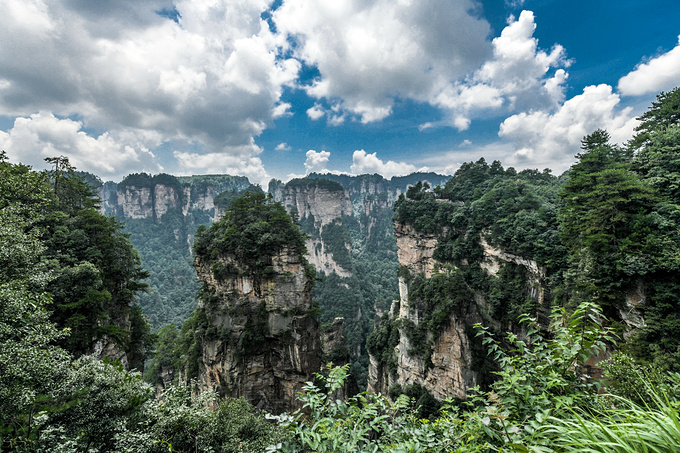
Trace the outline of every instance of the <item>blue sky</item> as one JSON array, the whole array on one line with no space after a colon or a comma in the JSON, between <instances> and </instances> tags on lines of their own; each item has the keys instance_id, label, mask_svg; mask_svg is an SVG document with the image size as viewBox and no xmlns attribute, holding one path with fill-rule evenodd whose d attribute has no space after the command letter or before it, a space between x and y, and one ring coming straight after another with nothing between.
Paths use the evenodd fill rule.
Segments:
<instances>
[{"instance_id":1,"label":"blue sky","mask_svg":"<svg viewBox=\"0 0 680 453\"><path fill-rule=\"evenodd\" d=\"M44 156L67 155L77 167L116 181L130 172L189 174L221 173L240 174L264 185L272 176L284 180L314 171L382 174L389 177L423 169L450 174L463 162L484 157L517 168L551 168L559 174L572 164L582 135L605 127L617 143L630 139L637 117L651 104L658 92L680 86L680 3L674 0L563 1L549 0L248 0L120 0L113 2L74 0L4 0L0 6L0 145L11 158L42 169Z\"/></svg>"}]
</instances>

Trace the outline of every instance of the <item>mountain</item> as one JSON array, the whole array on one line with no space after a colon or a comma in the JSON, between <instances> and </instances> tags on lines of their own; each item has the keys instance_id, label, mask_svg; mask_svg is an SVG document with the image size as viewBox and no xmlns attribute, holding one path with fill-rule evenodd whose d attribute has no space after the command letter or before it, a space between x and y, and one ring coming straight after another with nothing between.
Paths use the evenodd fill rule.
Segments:
<instances>
[{"instance_id":1,"label":"mountain","mask_svg":"<svg viewBox=\"0 0 680 453\"><path fill-rule=\"evenodd\" d=\"M180 177L165 174L151 175L143 173L130 174L119 183L107 182L98 184L102 212L114 216L124 224L130 240L139 253L143 266L151 273L148 281L151 291L140 295L140 305L155 331L170 322L180 327L196 306L196 296L201 286L196 281L196 273L191 264L193 260L191 249L196 229L201 225L209 225L219 216L221 207L228 203L229 196L253 187L245 176L211 175Z\"/></svg>"},{"instance_id":2,"label":"mountain","mask_svg":"<svg viewBox=\"0 0 680 453\"><path fill-rule=\"evenodd\" d=\"M344 318L343 331L350 357L353 373L362 389L367 385L368 359L366 340L374 326L377 316L388 310L393 300L398 297L397 273L398 269L397 250L392 223L394 201L414 183L425 180L434 186L445 183L449 177L432 173L417 173L410 176L387 179L377 174L356 176L311 174L304 178L292 180L285 184L275 180L269 183L269 191L287 210L297 216L302 231L309 236L307 240L308 260L316 267L319 279L314 289L314 298L321 310L320 321L323 326L329 326L337 316Z\"/></svg>"}]
</instances>

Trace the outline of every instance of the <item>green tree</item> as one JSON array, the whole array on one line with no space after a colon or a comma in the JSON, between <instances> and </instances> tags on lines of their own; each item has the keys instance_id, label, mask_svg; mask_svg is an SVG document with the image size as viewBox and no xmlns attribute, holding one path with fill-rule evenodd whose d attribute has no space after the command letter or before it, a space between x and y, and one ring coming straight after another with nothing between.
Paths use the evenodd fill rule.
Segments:
<instances>
[{"instance_id":1,"label":"green tree","mask_svg":"<svg viewBox=\"0 0 680 453\"><path fill-rule=\"evenodd\" d=\"M53 295L54 310L51 318L59 326L68 327L72 334L59 343L75 355L92 353L98 343L115 343L120 351L126 353L130 367L142 368L150 341L144 338L149 335L149 330L139 313L133 307L138 293L148 286L141 281L149 275L142 267L138 254L122 231L123 225L112 218L100 214L97 208L99 201L93 189L69 163L66 157L47 159L55 167L46 174L53 187L52 196L40 224L42 231L42 241L45 245L44 258L54 277L46 289Z\"/></svg>"},{"instance_id":2,"label":"green tree","mask_svg":"<svg viewBox=\"0 0 680 453\"><path fill-rule=\"evenodd\" d=\"M22 448L31 445L37 436L37 415L42 412L56 409L59 405L56 401L56 391L66 372L69 357L67 353L53 343L66 335L49 318L48 307L52 299L45 290L52 278L40 259L45 249L41 242L41 231L37 225L50 199L50 192L43 175L32 172L28 166L7 163L3 153L0 157L0 450Z\"/></svg>"},{"instance_id":3,"label":"green tree","mask_svg":"<svg viewBox=\"0 0 680 453\"><path fill-rule=\"evenodd\" d=\"M677 87L669 92L662 92L657 95L657 99L645 113L637 119L641 122L636 128L637 133L628 145L629 148L635 151L643 149L649 142L653 134L680 122L680 87Z\"/></svg>"},{"instance_id":4,"label":"green tree","mask_svg":"<svg viewBox=\"0 0 680 453\"><path fill-rule=\"evenodd\" d=\"M233 256L257 277L261 277L271 271L272 257L285 248L289 248L302 257L306 254L305 238L280 203L274 201L271 195L255 192L246 192L243 196L233 201L223 217L209 228L199 228L194 248L197 258L210 260L221 254Z\"/></svg>"},{"instance_id":5,"label":"green tree","mask_svg":"<svg viewBox=\"0 0 680 453\"><path fill-rule=\"evenodd\" d=\"M578 300L586 300L592 297L611 309L621 299L622 291L638 277L649 272L649 261L646 246L646 233L650 212L657 199L652 189L642 183L636 175L630 171L629 154L624 150L605 141L610 137L604 131L597 131L582 140L584 152L577 155L580 161L570 169L568 179L561 193L563 204L559 211L559 219L563 239L570 254L571 278L570 284Z\"/></svg>"}]
</instances>

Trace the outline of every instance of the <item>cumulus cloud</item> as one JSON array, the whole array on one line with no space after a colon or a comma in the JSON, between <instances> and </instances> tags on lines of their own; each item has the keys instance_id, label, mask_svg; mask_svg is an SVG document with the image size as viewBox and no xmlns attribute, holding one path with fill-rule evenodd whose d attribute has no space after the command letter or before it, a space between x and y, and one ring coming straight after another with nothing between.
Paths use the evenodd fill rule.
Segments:
<instances>
[{"instance_id":1,"label":"cumulus cloud","mask_svg":"<svg viewBox=\"0 0 680 453\"><path fill-rule=\"evenodd\" d=\"M291 148L287 143L283 142L281 143L279 143L275 148L276 151L289 151Z\"/></svg>"},{"instance_id":2,"label":"cumulus cloud","mask_svg":"<svg viewBox=\"0 0 680 453\"><path fill-rule=\"evenodd\" d=\"M290 104L281 101L282 89L296 80L300 65L297 60L280 56L282 38L271 32L261 15L270 6L267 0L240 2L217 0L146 1L86 2L71 0L6 0L0 7L0 109L0 115L12 117L28 117L36 112L50 112L59 117L78 117L83 127L110 131L111 136L126 131L157 135L161 141L186 140L201 144L209 155L216 153L241 158L240 150L249 146L274 118L289 114ZM156 14L163 9L171 14ZM83 169L96 170L95 165ZM89 166L90 160L80 159Z\"/></svg>"},{"instance_id":3,"label":"cumulus cloud","mask_svg":"<svg viewBox=\"0 0 680 453\"><path fill-rule=\"evenodd\" d=\"M82 122L69 119L60 119L49 113L42 112L26 117L16 118L13 127L6 132L0 130L0 149L6 150L11 160L25 163L38 169L45 168L45 157L68 156L72 165L79 169L86 169L104 177L118 177L127 173L143 171L157 172L164 169L154 159L154 155L149 149L155 147L159 142L159 137L152 133L141 133L137 131L125 131L121 133L112 133L106 132L96 137L87 134L82 128Z\"/></svg>"},{"instance_id":4,"label":"cumulus cloud","mask_svg":"<svg viewBox=\"0 0 680 453\"><path fill-rule=\"evenodd\" d=\"M462 77L479 66L492 53L487 38L490 31L489 23L473 14L477 5L471 0L451 2L447 0L426 0L415 2L394 2L390 0L377 0L369 2L339 2L335 0L300 0L284 2L273 15L278 30L295 41L294 54L308 65L318 69L320 76L305 88L310 96L325 100L342 99L342 109L366 123L380 120L391 114L395 96L423 101L430 99L433 88ZM320 118L320 111L317 107L312 112ZM341 115L336 115L335 122L340 121Z\"/></svg>"},{"instance_id":5,"label":"cumulus cloud","mask_svg":"<svg viewBox=\"0 0 680 453\"><path fill-rule=\"evenodd\" d=\"M568 100L553 113L545 111L524 112L507 118L500 126L499 136L512 142L516 150L514 154L506 159L504 163L522 168L531 167L548 167L559 173L565 170L574 162L574 157L580 150L580 142L583 137L599 128L607 130L611 135L613 142L621 143L631 138L635 126L639 123L631 116L631 108L617 109L621 99L608 84L584 87L583 93Z\"/></svg>"},{"instance_id":6,"label":"cumulus cloud","mask_svg":"<svg viewBox=\"0 0 680 453\"><path fill-rule=\"evenodd\" d=\"M326 113L324 109L319 103L315 103L312 107L307 110L306 112L309 118L313 120L317 120L323 117Z\"/></svg>"},{"instance_id":7,"label":"cumulus cloud","mask_svg":"<svg viewBox=\"0 0 680 453\"><path fill-rule=\"evenodd\" d=\"M533 12L524 10L517 19L511 17L508 24L503 30L500 36L492 39L493 57L487 61L469 78L443 86L440 91L433 96L431 103L449 112L449 123L460 130L465 130L470 126L471 117L485 110L504 108L508 111L554 108L564 100L564 85L568 76L564 68L569 66L564 48L556 44L549 52L539 49L537 39L533 37L536 27Z\"/></svg>"},{"instance_id":8,"label":"cumulus cloud","mask_svg":"<svg viewBox=\"0 0 680 453\"><path fill-rule=\"evenodd\" d=\"M671 89L678 85L680 80L680 35L678 45L668 52L663 54L637 66L635 70L620 79L618 83L618 90L624 95L629 95L634 96L657 92Z\"/></svg>"},{"instance_id":9,"label":"cumulus cloud","mask_svg":"<svg viewBox=\"0 0 680 453\"><path fill-rule=\"evenodd\" d=\"M570 65L563 47L556 45L548 51L539 48L537 39L533 37L536 26L532 11L523 11L518 18L512 17L500 36L488 42L489 24L474 14L474 5L471 1L449 2L442 0L429 0L418 2L394 2L386 0L338 4L330 0L300 0L295 2L287 1L275 12L274 17L279 32L293 38L297 44L291 49L301 61L318 69L320 76L304 88L310 96L333 103L334 116L318 102L306 112L315 121L327 114L329 125L344 121L343 111L364 123L381 120L390 115L397 97L426 102L442 109L448 115L445 122L423 124L420 129L446 124L464 130L468 128L472 117L504 107L506 112L528 109L542 109L554 107L564 99L564 85L568 75L564 69Z\"/></svg>"},{"instance_id":10,"label":"cumulus cloud","mask_svg":"<svg viewBox=\"0 0 680 453\"><path fill-rule=\"evenodd\" d=\"M321 173L328 173L327 166L331 153L327 151L323 151L317 152L314 150L309 150L306 154L305 168L306 174L314 172Z\"/></svg>"},{"instance_id":11,"label":"cumulus cloud","mask_svg":"<svg viewBox=\"0 0 680 453\"><path fill-rule=\"evenodd\" d=\"M370 174L377 173L389 178L393 176L400 176L409 174L418 171L429 171L426 167L418 169L416 166L403 162L399 162L389 161L385 162L377 157L377 153L368 154L363 150L356 150L353 154L353 162L350 168L352 174L356 175L363 174Z\"/></svg>"}]
</instances>

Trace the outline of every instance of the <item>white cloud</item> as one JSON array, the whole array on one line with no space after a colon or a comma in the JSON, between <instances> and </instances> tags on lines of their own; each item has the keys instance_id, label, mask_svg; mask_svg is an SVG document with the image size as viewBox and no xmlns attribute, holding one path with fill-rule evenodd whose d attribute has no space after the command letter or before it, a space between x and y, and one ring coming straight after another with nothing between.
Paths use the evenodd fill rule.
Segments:
<instances>
[{"instance_id":1,"label":"white cloud","mask_svg":"<svg viewBox=\"0 0 680 453\"><path fill-rule=\"evenodd\" d=\"M427 0L418 2L381 0L336 4L335 0L300 0L284 2L273 16L280 33L295 39L296 45L290 48L300 60L318 69L320 76L304 88L310 96L334 103L334 116L318 102L306 112L314 121L327 114L329 125L341 124L348 114L364 123L379 121L390 115L397 97L428 103L442 109L448 117L448 121L421 125L421 130L446 123L464 131L469 127L471 119L487 111L505 108L504 112L553 108L563 101L569 63L563 48L556 44L549 52L539 48L537 39L533 37L536 26L532 11L523 11L517 19L512 17L500 36L488 42L489 24L475 15L475 4L468 0L449 2L442 0Z\"/></svg>"},{"instance_id":2,"label":"white cloud","mask_svg":"<svg viewBox=\"0 0 680 453\"><path fill-rule=\"evenodd\" d=\"M276 151L289 151L291 148L287 143L283 142L281 143L279 143L275 148Z\"/></svg>"},{"instance_id":3,"label":"white cloud","mask_svg":"<svg viewBox=\"0 0 680 453\"><path fill-rule=\"evenodd\" d=\"M568 68L569 64L562 46L555 45L550 52L539 49L537 39L533 37L536 26L533 13L529 11L523 11L518 19L511 18L499 37L493 38L493 57L487 61L470 77L462 81L444 85L429 102L449 112L449 123L461 131L468 129L472 116L479 115L481 111L505 107L506 111L545 109L554 108L564 100L564 87L568 74L561 66Z\"/></svg>"},{"instance_id":4,"label":"white cloud","mask_svg":"<svg viewBox=\"0 0 680 453\"><path fill-rule=\"evenodd\" d=\"M670 51L637 66L635 70L620 79L618 83L618 90L624 95L628 95L635 96L662 91L666 91L680 85L680 35L679 38L679 44Z\"/></svg>"},{"instance_id":5,"label":"white cloud","mask_svg":"<svg viewBox=\"0 0 680 453\"><path fill-rule=\"evenodd\" d=\"M0 149L6 150L11 160L18 161L32 166L37 169L46 168L45 157L68 156L72 165L81 170L88 170L106 178L116 178L131 172L147 171L152 172L162 171L162 167L154 161L154 155L148 150L159 143L158 137L153 134L146 134L135 131L125 131L121 133L112 133L106 132L95 138L82 130L82 122L69 119L60 119L49 113L41 112L30 116L16 118L13 127L6 132L0 130Z\"/></svg>"},{"instance_id":6,"label":"white cloud","mask_svg":"<svg viewBox=\"0 0 680 453\"><path fill-rule=\"evenodd\" d=\"M328 173L327 166L331 153L327 151L323 151L317 152L314 150L309 150L306 154L305 168L306 174L314 172L321 173Z\"/></svg>"},{"instance_id":7,"label":"white cloud","mask_svg":"<svg viewBox=\"0 0 680 453\"><path fill-rule=\"evenodd\" d=\"M352 174L356 175L363 174L372 174L377 173L382 175L387 178L394 176L406 175L418 171L427 171L426 167L419 169L414 165L403 162L399 162L389 161L385 162L378 158L376 153L369 154L362 150L356 150L353 154L353 162L350 168Z\"/></svg>"},{"instance_id":8,"label":"white cloud","mask_svg":"<svg viewBox=\"0 0 680 453\"><path fill-rule=\"evenodd\" d=\"M308 116L311 120L317 120L323 117L326 113L324 109L319 103L315 103L312 107L309 108L306 112Z\"/></svg>"},{"instance_id":9,"label":"white cloud","mask_svg":"<svg viewBox=\"0 0 680 453\"><path fill-rule=\"evenodd\" d=\"M564 171L574 162L574 157L580 150L580 142L583 137L599 128L607 130L615 143L621 143L631 138L637 122L631 115L631 108L617 109L620 99L618 94L613 93L610 86L604 84L596 86L587 86L582 93L568 100L553 113L543 111L525 112L508 117L500 126L499 136L512 142L515 147L515 154L504 161L505 165L514 165L520 168L550 168L557 173Z\"/></svg>"},{"instance_id":10,"label":"white cloud","mask_svg":"<svg viewBox=\"0 0 680 453\"><path fill-rule=\"evenodd\" d=\"M298 58L319 70L321 76L306 88L309 95L318 99L342 99L342 109L366 123L380 120L391 114L395 97L410 98L426 102L432 97L433 88L462 77L479 66L491 52L487 38L490 28L487 22L475 15L477 4L471 0L450 1L446 0L401 1L377 0L366 2L339 2L335 0L284 1L273 15L278 31L295 39L296 44L292 49ZM332 122L338 123L343 116L339 113Z\"/></svg>"},{"instance_id":11,"label":"white cloud","mask_svg":"<svg viewBox=\"0 0 680 453\"><path fill-rule=\"evenodd\" d=\"M102 2L75 2L71 0L7 0L0 3L0 98L0 115L11 117L29 117L37 112L50 112L61 118L78 118L83 127L109 131L109 137L124 134L155 135L160 142L191 141L207 153L230 154L242 158L238 150L249 148L253 140L275 118L290 114L291 105L281 101L283 88L294 83L300 68L299 61L279 54L285 39L272 33L260 14L269 8L270 1L194 0L161 0ZM97 160L78 156L84 170L98 171ZM179 19L174 21L155 12L177 9ZM39 142L38 148L49 146Z\"/></svg>"}]
</instances>

